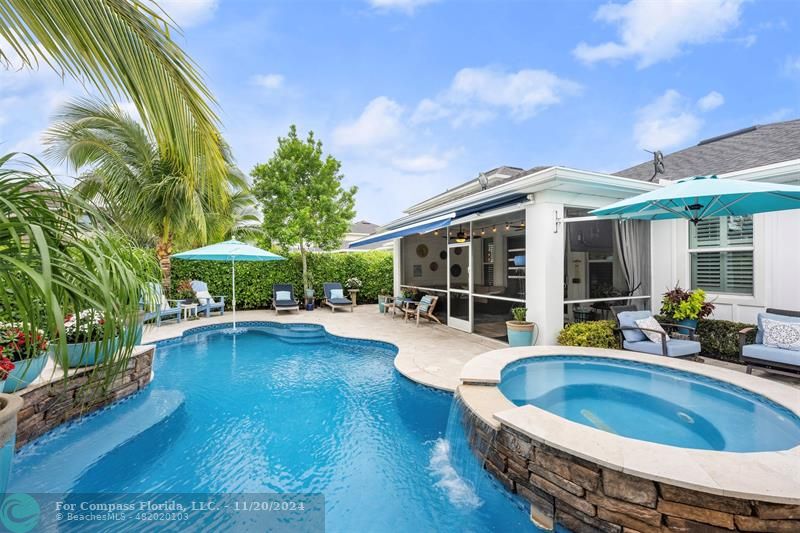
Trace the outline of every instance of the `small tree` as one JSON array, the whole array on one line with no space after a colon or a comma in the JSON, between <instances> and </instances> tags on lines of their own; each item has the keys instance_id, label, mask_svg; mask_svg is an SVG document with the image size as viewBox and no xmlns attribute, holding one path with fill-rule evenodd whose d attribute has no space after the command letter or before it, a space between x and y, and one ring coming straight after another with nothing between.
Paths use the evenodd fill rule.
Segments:
<instances>
[{"instance_id":1,"label":"small tree","mask_svg":"<svg viewBox=\"0 0 800 533\"><path fill-rule=\"evenodd\" d=\"M278 137L278 147L270 160L266 163L256 165L251 173L254 180L253 193L262 206L264 235L268 240L285 248L294 245L298 245L302 260L304 290L311 288L307 266L307 254L311 245L327 250L335 249L341 242L355 214L354 210L356 186L345 190L342 186L341 162L329 155L323 157L322 144L310 131L305 141L298 137L296 127L292 124L286 137Z\"/></svg>"}]
</instances>

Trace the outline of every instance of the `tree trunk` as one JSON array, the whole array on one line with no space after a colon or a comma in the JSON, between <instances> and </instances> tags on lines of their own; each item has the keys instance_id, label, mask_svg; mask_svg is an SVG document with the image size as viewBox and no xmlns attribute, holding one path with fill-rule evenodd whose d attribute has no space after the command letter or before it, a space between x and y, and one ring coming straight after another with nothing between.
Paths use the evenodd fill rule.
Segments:
<instances>
[{"instance_id":1,"label":"tree trunk","mask_svg":"<svg viewBox=\"0 0 800 533\"><path fill-rule=\"evenodd\" d=\"M162 273L162 285L166 295L170 289L171 283L171 257L173 244L171 234L166 237L158 242L156 249L156 253Z\"/></svg>"},{"instance_id":2,"label":"tree trunk","mask_svg":"<svg viewBox=\"0 0 800 533\"><path fill-rule=\"evenodd\" d=\"M302 263L302 275L304 287L304 296L307 290L311 288L308 283L307 264L306 251L303 243L301 239L300 245L299 245Z\"/></svg>"}]
</instances>

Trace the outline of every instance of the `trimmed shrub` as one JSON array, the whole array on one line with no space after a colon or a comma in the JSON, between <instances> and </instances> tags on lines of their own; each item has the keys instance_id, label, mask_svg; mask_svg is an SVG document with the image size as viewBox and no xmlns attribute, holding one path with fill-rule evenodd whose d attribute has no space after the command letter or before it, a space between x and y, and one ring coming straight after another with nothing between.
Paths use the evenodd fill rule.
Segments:
<instances>
[{"instance_id":1,"label":"trimmed shrub","mask_svg":"<svg viewBox=\"0 0 800 533\"><path fill-rule=\"evenodd\" d=\"M358 303L375 303L379 294L391 294L393 284L393 260L391 251L370 251L358 253L316 253L308 256L308 265L317 299L323 296L322 284L326 282L339 282L343 284L347 279L355 277L363 281L357 299ZM294 285L296 296L302 299L303 292L301 259L299 253L289 253L286 261L258 262L236 262L237 309L265 308L272 297L272 285L276 283L290 283ZM231 282L231 266L229 262L204 261L190 261L173 259L171 280L173 293L181 281L196 279L208 283L210 294L226 296L226 305L230 306L232 293Z\"/></svg>"},{"instance_id":2,"label":"trimmed shrub","mask_svg":"<svg viewBox=\"0 0 800 533\"><path fill-rule=\"evenodd\" d=\"M750 324L735 322L724 320L707 319L698 321L697 335L702 346L701 355L726 361L739 363L738 332L745 328L754 326ZM755 331L748 334L747 343L755 343Z\"/></svg>"},{"instance_id":3,"label":"trimmed shrub","mask_svg":"<svg viewBox=\"0 0 800 533\"><path fill-rule=\"evenodd\" d=\"M598 321L580 322L566 325L560 333L558 337L558 344L566 346L573 346L603 348L617 349L620 347L617 337L614 333L615 323L610 320L602 320Z\"/></svg>"}]
</instances>

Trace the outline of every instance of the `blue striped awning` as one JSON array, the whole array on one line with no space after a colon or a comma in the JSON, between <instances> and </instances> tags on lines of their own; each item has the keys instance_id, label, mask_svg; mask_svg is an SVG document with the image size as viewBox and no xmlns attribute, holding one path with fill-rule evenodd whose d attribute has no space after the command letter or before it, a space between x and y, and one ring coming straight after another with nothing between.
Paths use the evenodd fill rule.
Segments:
<instances>
[{"instance_id":1,"label":"blue striped awning","mask_svg":"<svg viewBox=\"0 0 800 533\"><path fill-rule=\"evenodd\" d=\"M423 221L378 233L350 243L349 248L354 248L401 237L414 234L420 234L447 227L456 215L456 213L450 213L450 214Z\"/></svg>"}]
</instances>

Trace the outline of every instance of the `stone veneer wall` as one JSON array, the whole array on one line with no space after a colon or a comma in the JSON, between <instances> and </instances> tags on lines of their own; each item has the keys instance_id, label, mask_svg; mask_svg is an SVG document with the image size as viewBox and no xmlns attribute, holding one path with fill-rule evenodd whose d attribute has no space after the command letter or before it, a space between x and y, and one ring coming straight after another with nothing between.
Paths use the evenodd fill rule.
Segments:
<instances>
[{"instance_id":1,"label":"stone veneer wall","mask_svg":"<svg viewBox=\"0 0 800 533\"><path fill-rule=\"evenodd\" d=\"M136 392L144 387L151 381L152 363L155 350L155 346L144 346L135 348L127 363L127 368L119 374L100 395L97 388L104 378L100 373L93 375L94 367L77 368L65 381L58 375L54 381L31 386L16 393L23 399L24 404L17 417L16 447L18 448L60 425L79 416L89 413Z\"/></svg>"},{"instance_id":2,"label":"stone veneer wall","mask_svg":"<svg viewBox=\"0 0 800 533\"><path fill-rule=\"evenodd\" d=\"M496 431L465 407L462 416L472 448L478 456L484 458L484 467L509 490L518 494L531 503L531 518L541 526L552 529L557 523L576 533L604 532L609 533L665 533L669 532L710 533L734 531L788 533L800 531L800 505L787 505L739 499L694 491L621 473L598 465L535 441L504 424Z\"/></svg>"}]
</instances>

